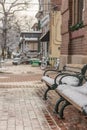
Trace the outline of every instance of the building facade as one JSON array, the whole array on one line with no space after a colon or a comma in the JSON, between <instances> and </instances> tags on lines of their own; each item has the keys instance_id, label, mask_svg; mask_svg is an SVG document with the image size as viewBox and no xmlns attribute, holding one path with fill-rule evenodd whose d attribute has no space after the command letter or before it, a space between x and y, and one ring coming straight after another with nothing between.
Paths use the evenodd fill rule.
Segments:
<instances>
[{"instance_id":1,"label":"building facade","mask_svg":"<svg viewBox=\"0 0 87 130\"><path fill-rule=\"evenodd\" d=\"M49 56L54 59L56 58L60 58L60 54L61 44L61 1L55 0L56 1L51 1L52 7L50 14L50 39L49 52Z\"/></svg>"},{"instance_id":2,"label":"building facade","mask_svg":"<svg viewBox=\"0 0 87 130\"><path fill-rule=\"evenodd\" d=\"M48 52L49 40L49 32L50 26L49 28L50 23L49 25L50 19L50 0L39 0L39 10L37 14L40 14L38 18L39 22L39 24L40 28L38 28L42 31L42 35L40 39L40 46L41 52L43 56L48 56Z\"/></svg>"},{"instance_id":3,"label":"building facade","mask_svg":"<svg viewBox=\"0 0 87 130\"><path fill-rule=\"evenodd\" d=\"M30 56L30 54L35 55L36 55L40 52L39 47L39 39L41 35L41 32L39 31L33 31L31 32L21 32L20 37L20 45L19 43L20 48L20 52L21 54L25 54Z\"/></svg>"},{"instance_id":4,"label":"building facade","mask_svg":"<svg viewBox=\"0 0 87 130\"><path fill-rule=\"evenodd\" d=\"M61 27L62 33L62 37L61 54L61 66L67 63L76 63L74 64L83 63L81 64L87 63L87 1L85 0L62 0L62 7L61 11L62 17L62 29Z\"/></svg>"},{"instance_id":5,"label":"building facade","mask_svg":"<svg viewBox=\"0 0 87 130\"><path fill-rule=\"evenodd\" d=\"M60 13L61 5L61 0L39 0L39 10L36 16L40 16L36 18L38 18L39 19L40 23L40 28L42 31L42 35L40 39L41 50L43 54L43 56L44 56L48 57L47 56L52 59L57 58L61 57L60 56L60 52L61 36L61 11Z\"/></svg>"}]
</instances>

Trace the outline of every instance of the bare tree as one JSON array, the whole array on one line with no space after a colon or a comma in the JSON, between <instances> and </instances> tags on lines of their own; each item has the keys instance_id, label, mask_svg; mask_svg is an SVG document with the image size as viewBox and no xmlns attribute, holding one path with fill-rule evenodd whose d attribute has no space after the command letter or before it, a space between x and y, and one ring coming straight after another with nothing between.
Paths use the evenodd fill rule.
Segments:
<instances>
[{"instance_id":1,"label":"bare tree","mask_svg":"<svg viewBox=\"0 0 87 130\"><path fill-rule=\"evenodd\" d=\"M15 17L16 20L15 23L17 26L17 28L20 28L20 31L30 31L32 26L33 26L34 22L35 22L35 18L34 18L31 16L29 16L25 14L26 15L23 15L19 18L16 19Z\"/></svg>"},{"instance_id":2,"label":"bare tree","mask_svg":"<svg viewBox=\"0 0 87 130\"><path fill-rule=\"evenodd\" d=\"M8 26L9 30L8 28L7 39L6 44L7 52L7 56L9 56L9 53L12 51L16 51L17 47L18 48L20 40L20 33L23 31L30 31L33 24L35 20L32 16L27 15L23 15L19 17L15 16L16 17L11 17L8 23Z\"/></svg>"},{"instance_id":3,"label":"bare tree","mask_svg":"<svg viewBox=\"0 0 87 130\"><path fill-rule=\"evenodd\" d=\"M0 0L0 20L2 24L2 26L0 28L0 32L2 35L2 46L1 44L2 50L2 54L3 58L5 58L5 54L4 54L6 50L7 44L7 34L10 27L11 29L11 25L9 24L12 18L15 14L16 12L26 10L28 7L30 1L28 0L9 0L11 1L7 0Z\"/></svg>"}]
</instances>

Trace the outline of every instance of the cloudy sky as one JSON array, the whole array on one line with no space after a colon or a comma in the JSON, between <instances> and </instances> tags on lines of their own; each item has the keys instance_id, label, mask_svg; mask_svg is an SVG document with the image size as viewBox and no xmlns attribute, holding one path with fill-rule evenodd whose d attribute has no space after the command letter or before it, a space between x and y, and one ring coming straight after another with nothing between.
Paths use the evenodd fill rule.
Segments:
<instances>
[{"instance_id":1,"label":"cloudy sky","mask_svg":"<svg viewBox=\"0 0 87 130\"><path fill-rule=\"evenodd\" d=\"M21 11L21 13L19 13L21 16L22 14L27 14L32 16L35 16L36 12L38 11L39 5L38 5L38 0L29 0L29 1L27 0L30 4L29 7L27 11ZM5 6L7 8L7 11L10 5L10 3L14 2L15 0L6 0L6 5ZM18 0L18 2L23 0ZM0 0L1 1L1 0ZM3 1L4 1L4 0ZM30 1L30 2L29 1ZM0 6L1 7L1 6ZM1 14L0 14L1 15Z\"/></svg>"},{"instance_id":2,"label":"cloudy sky","mask_svg":"<svg viewBox=\"0 0 87 130\"><path fill-rule=\"evenodd\" d=\"M25 16L29 17L30 20L31 16L33 20L31 22L31 27L37 20L35 17L35 16L38 11L39 6L38 1L39 0L31 0L29 8L28 7L27 11L19 12L20 17L23 16L27 15ZM22 21L22 23L23 23L23 22Z\"/></svg>"},{"instance_id":3,"label":"cloudy sky","mask_svg":"<svg viewBox=\"0 0 87 130\"><path fill-rule=\"evenodd\" d=\"M35 15L38 10L39 5L38 4L38 0L33 0L29 3L31 3L31 6L28 13L31 15Z\"/></svg>"},{"instance_id":4,"label":"cloudy sky","mask_svg":"<svg viewBox=\"0 0 87 130\"><path fill-rule=\"evenodd\" d=\"M25 0L28 1L29 3L29 8L25 11L20 11L19 13L19 11L14 14L18 17L19 20L21 18L20 22L24 23L25 21L25 19L21 19L24 17L22 16L29 18L29 20L32 16L33 22L32 24L36 22L37 21L35 17L35 16L38 11L39 6L38 1L39 0ZM6 0L6 5L5 6L8 11L10 4L11 3L16 0ZM0 12L0 17L2 17L1 13ZM23 0L18 0L18 2L21 1ZM1 24L2 22L0 24L2 26ZM2 0L0 0L0 1L1 1ZM5 0L3 0L3 1L4 1ZM31 2L29 2L29 1L30 1ZM1 7L1 6L0 5L0 7Z\"/></svg>"},{"instance_id":5,"label":"cloudy sky","mask_svg":"<svg viewBox=\"0 0 87 130\"><path fill-rule=\"evenodd\" d=\"M21 12L21 16L23 14L31 15L29 16L35 16L35 15L38 11L39 5L38 4L38 0L31 0L29 9L26 11Z\"/></svg>"}]
</instances>

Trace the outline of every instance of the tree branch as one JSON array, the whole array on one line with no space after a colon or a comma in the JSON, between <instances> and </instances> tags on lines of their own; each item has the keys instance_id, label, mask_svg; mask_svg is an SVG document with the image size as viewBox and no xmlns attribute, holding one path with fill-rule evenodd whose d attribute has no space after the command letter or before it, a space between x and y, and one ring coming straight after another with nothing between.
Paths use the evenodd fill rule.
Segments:
<instances>
[{"instance_id":1,"label":"tree branch","mask_svg":"<svg viewBox=\"0 0 87 130\"><path fill-rule=\"evenodd\" d=\"M17 3L18 0L15 0L11 5L8 10L8 14L11 10L12 9L14 8L22 5L23 6L20 8L25 7L29 4L27 2Z\"/></svg>"},{"instance_id":2,"label":"tree branch","mask_svg":"<svg viewBox=\"0 0 87 130\"><path fill-rule=\"evenodd\" d=\"M5 11L5 7L3 2L0 2L1 6L2 4L3 14L7 11Z\"/></svg>"},{"instance_id":3,"label":"tree branch","mask_svg":"<svg viewBox=\"0 0 87 130\"><path fill-rule=\"evenodd\" d=\"M7 0L4 0L4 4L6 1Z\"/></svg>"},{"instance_id":4,"label":"tree branch","mask_svg":"<svg viewBox=\"0 0 87 130\"><path fill-rule=\"evenodd\" d=\"M21 8L23 9L17 9L9 13L8 16L16 14L14 13L16 12L23 11L25 9Z\"/></svg>"}]
</instances>

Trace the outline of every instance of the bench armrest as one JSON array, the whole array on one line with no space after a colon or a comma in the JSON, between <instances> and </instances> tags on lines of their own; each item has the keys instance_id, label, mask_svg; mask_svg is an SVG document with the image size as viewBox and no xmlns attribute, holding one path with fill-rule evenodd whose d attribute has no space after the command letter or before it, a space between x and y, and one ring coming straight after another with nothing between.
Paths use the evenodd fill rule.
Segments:
<instances>
[{"instance_id":1,"label":"bench armrest","mask_svg":"<svg viewBox=\"0 0 87 130\"><path fill-rule=\"evenodd\" d=\"M52 73L56 73L57 74L62 72L62 70L58 70L58 71L53 69L53 70L49 69L49 70L47 70L43 73L43 76L45 76L48 75L50 73L52 74ZM53 72L51 73L51 72Z\"/></svg>"},{"instance_id":2,"label":"bench armrest","mask_svg":"<svg viewBox=\"0 0 87 130\"><path fill-rule=\"evenodd\" d=\"M77 86L81 84L80 80L81 80L79 76L77 75L73 75L66 73L62 73L58 75L57 75L55 79L54 80L54 84L58 85L61 84L66 84L74 86Z\"/></svg>"}]
</instances>

